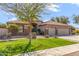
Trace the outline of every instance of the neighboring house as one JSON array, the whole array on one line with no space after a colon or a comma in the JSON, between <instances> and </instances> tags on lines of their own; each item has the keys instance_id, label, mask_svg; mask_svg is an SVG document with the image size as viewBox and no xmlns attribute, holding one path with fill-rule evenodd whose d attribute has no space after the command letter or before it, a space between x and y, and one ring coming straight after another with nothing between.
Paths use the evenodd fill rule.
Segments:
<instances>
[{"instance_id":1,"label":"neighboring house","mask_svg":"<svg viewBox=\"0 0 79 59\"><path fill-rule=\"evenodd\" d=\"M8 29L6 28L0 28L0 36L8 34Z\"/></svg>"},{"instance_id":2,"label":"neighboring house","mask_svg":"<svg viewBox=\"0 0 79 59\"><path fill-rule=\"evenodd\" d=\"M43 34L48 34L49 36L60 35L70 35L71 33L71 26L70 26L66 24L58 23L51 21L44 22L38 21L33 23L32 21L33 24L37 25L37 29L38 28L43 32L45 33ZM14 21L10 21L6 23L9 24L16 24L20 26L19 33L23 34L27 34L28 36L29 32L29 29L28 28L29 22L25 22L16 20Z\"/></svg>"}]
</instances>

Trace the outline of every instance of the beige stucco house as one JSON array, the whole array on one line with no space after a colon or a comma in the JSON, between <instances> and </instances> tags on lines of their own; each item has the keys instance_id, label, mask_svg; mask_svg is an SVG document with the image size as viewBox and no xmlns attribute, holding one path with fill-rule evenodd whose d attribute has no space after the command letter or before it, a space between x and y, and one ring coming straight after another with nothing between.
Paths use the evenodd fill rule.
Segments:
<instances>
[{"instance_id":1,"label":"beige stucco house","mask_svg":"<svg viewBox=\"0 0 79 59\"><path fill-rule=\"evenodd\" d=\"M44 22L41 26L40 24L40 29L43 31L47 30L48 31L48 35L50 36L59 35L57 36L64 35L70 35L71 33L71 26L70 26L66 24L58 23L51 21L46 21L48 22Z\"/></svg>"},{"instance_id":2,"label":"beige stucco house","mask_svg":"<svg viewBox=\"0 0 79 59\"><path fill-rule=\"evenodd\" d=\"M36 25L38 29L39 29L43 32L45 33L43 34L48 34L49 36L60 35L70 35L71 33L71 26L70 26L66 24L58 23L51 21L44 22L38 21L34 22L31 22ZM29 32L29 29L28 28L29 22L25 22L16 20L14 21L10 21L6 23L9 24L16 24L20 26L19 32L23 34L27 34L28 36Z\"/></svg>"}]
</instances>

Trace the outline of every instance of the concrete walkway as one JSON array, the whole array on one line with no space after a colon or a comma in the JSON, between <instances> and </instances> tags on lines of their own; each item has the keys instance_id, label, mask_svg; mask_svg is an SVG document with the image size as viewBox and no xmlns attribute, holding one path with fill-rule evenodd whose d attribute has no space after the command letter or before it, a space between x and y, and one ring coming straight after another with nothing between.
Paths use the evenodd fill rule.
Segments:
<instances>
[{"instance_id":1,"label":"concrete walkway","mask_svg":"<svg viewBox=\"0 0 79 59\"><path fill-rule=\"evenodd\" d=\"M70 40L75 42L79 42L79 35L74 35L72 36L59 36L59 38L64 38L62 39Z\"/></svg>"},{"instance_id":2,"label":"concrete walkway","mask_svg":"<svg viewBox=\"0 0 79 59\"><path fill-rule=\"evenodd\" d=\"M30 56L61 56L74 52L79 51L79 44L75 44L71 45L65 46L53 48L43 50L32 52L31 51ZM27 56L27 54L22 55L25 56Z\"/></svg>"}]
</instances>

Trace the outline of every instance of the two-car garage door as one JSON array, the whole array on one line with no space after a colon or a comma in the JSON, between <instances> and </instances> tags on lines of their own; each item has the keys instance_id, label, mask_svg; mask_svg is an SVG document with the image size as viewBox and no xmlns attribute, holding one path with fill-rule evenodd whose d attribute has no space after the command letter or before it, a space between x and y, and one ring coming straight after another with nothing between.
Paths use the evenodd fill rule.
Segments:
<instances>
[{"instance_id":1,"label":"two-car garage door","mask_svg":"<svg viewBox=\"0 0 79 59\"><path fill-rule=\"evenodd\" d=\"M68 29L58 28L57 30L54 28L49 28L48 33L50 36L54 36L55 34L60 35L69 35L69 29L67 28Z\"/></svg>"},{"instance_id":2,"label":"two-car garage door","mask_svg":"<svg viewBox=\"0 0 79 59\"><path fill-rule=\"evenodd\" d=\"M58 35L69 35L69 29L57 29L58 31Z\"/></svg>"}]
</instances>

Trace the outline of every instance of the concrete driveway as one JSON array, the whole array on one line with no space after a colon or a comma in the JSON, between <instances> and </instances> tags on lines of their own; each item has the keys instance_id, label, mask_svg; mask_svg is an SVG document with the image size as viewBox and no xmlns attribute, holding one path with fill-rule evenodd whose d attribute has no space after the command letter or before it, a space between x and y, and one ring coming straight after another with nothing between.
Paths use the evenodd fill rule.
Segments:
<instances>
[{"instance_id":1,"label":"concrete driveway","mask_svg":"<svg viewBox=\"0 0 79 59\"><path fill-rule=\"evenodd\" d=\"M77 52L73 52L68 54L62 55L65 56L79 56L79 51L75 51Z\"/></svg>"},{"instance_id":2,"label":"concrete driveway","mask_svg":"<svg viewBox=\"0 0 79 59\"><path fill-rule=\"evenodd\" d=\"M72 41L79 42L79 35L73 35L71 36L59 36L59 38L62 38L66 40L71 40Z\"/></svg>"}]
</instances>

